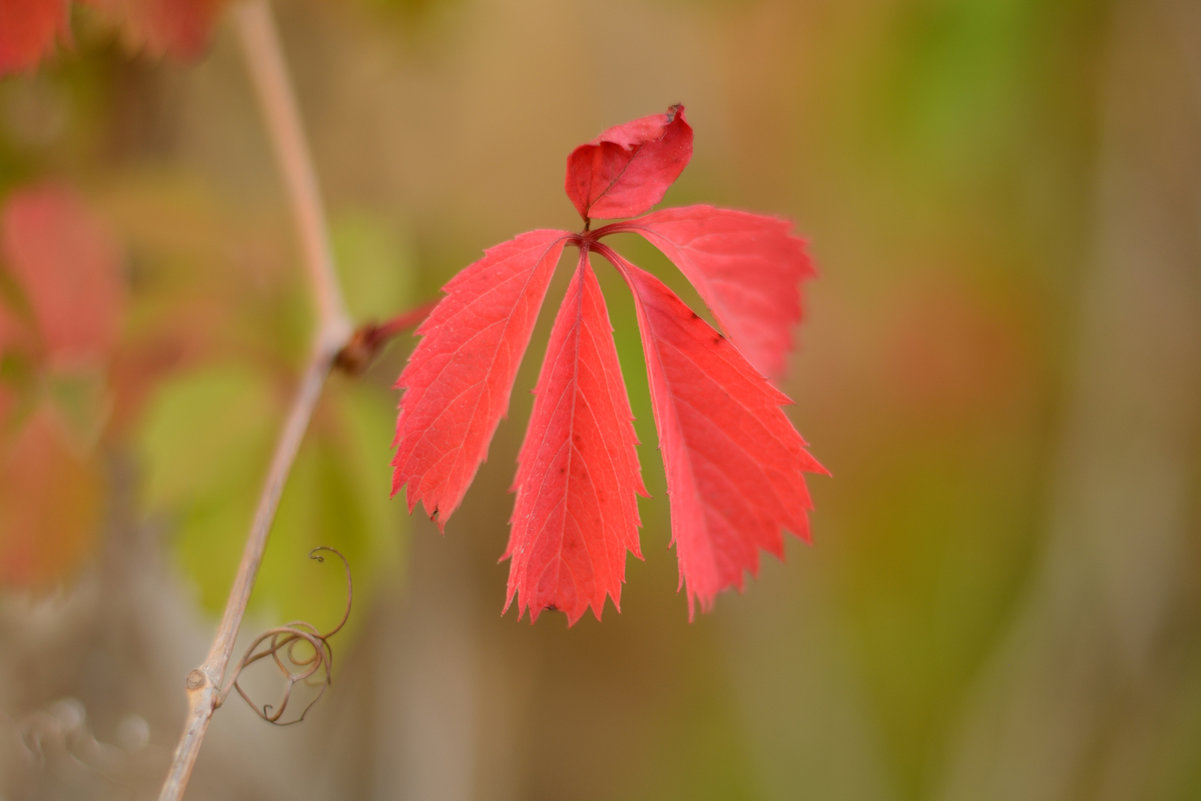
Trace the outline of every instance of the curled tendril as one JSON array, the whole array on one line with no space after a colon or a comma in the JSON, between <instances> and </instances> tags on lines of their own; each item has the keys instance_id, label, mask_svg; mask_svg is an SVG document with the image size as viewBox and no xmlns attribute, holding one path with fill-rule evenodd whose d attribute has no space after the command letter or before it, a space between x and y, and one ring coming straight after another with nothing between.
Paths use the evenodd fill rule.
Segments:
<instances>
[{"instance_id":1,"label":"curled tendril","mask_svg":"<svg viewBox=\"0 0 1201 801\"><path fill-rule=\"evenodd\" d=\"M326 632L321 632L312 624L302 621L294 621L264 632L248 648L220 697L222 704L232 690L237 692L255 712L267 722L282 726L300 722L321 697L332 682L333 652L328 640L344 627L350 616L353 597L353 587L349 562L339 551L327 546L320 546L310 551L309 558L319 562L325 562L322 552L332 553L342 562L345 570L347 593L343 616L335 626ZM278 703L258 706L239 683L243 671L257 662L269 659L283 678L284 684ZM298 684L317 687L315 695L304 707L294 720L281 720L292 698L293 692Z\"/></svg>"}]
</instances>

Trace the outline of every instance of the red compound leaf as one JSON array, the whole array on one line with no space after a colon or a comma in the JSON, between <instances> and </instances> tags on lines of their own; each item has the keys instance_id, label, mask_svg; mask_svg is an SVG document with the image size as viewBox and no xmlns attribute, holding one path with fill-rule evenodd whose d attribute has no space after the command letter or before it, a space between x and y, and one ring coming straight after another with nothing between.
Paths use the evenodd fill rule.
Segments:
<instances>
[{"instance_id":1,"label":"red compound leaf","mask_svg":"<svg viewBox=\"0 0 1201 801\"><path fill-rule=\"evenodd\" d=\"M581 250L578 266L555 320L514 484L516 499L506 557L511 560L506 603L535 620L546 609L562 610L571 626L590 608L599 620L607 597L619 608L627 551L639 556L637 495L644 495L631 416L606 308L588 257L593 251L616 265L633 292L670 499L673 537L690 611L710 608L717 593L757 573L760 549L782 557L784 530L808 540L809 495L803 474L823 471L781 408L790 401L762 376L783 369L802 310L799 283L814 274L803 243L785 220L702 205L645 214L678 176L692 154L692 132L679 105L619 126L571 152L565 190L586 223L582 232L534 231L493 249L448 284L445 297L418 331L424 337L397 384L403 390L395 446L393 493L407 484L410 511L419 499L442 526L465 494L508 403L518 364L526 348L555 265L568 242ZM656 279L624 260L601 239L619 232L639 232L678 266L732 337L727 341ZM590 219L637 216L645 215L590 231Z\"/></svg>"}]
</instances>

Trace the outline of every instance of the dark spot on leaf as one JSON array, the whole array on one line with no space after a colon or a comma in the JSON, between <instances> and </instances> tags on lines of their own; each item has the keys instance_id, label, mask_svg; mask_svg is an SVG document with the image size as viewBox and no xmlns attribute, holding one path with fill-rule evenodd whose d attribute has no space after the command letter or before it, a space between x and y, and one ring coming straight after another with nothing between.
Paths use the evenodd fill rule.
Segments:
<instances>
[{"instance_id":1,"label":"dark spot on leaf","mask_svg":"<svg viewBox=\"0 0 1201 801\"><path fill-rule=\"evenodd\" d=\"M544 611L549 611L553 612L555 611L559 611L557 605L553 603L544 606Z\"/></svg>"},{"instance_id":2,"label":"dark spot on leaf","mask_svg":"<svg viewBox=\"0 0 1201 801\"><path fill-rule=\"evenodd\" d=\"M716 345L721 344L725 339L723 335L719 333L715 333L713 340L713 344Z\"/></svg>"},{"instance_id":3,"label":"dark spot on leaf","mask_svg":"<svg viewBox=\"0 0 1201 801\"><path fill-rule=\"evenodd\" d=\"M690 310L689 310L691 317L692 320L696 320L700 319L700 318L699 314L694 311Z\"/></svg>"}]
</instances>

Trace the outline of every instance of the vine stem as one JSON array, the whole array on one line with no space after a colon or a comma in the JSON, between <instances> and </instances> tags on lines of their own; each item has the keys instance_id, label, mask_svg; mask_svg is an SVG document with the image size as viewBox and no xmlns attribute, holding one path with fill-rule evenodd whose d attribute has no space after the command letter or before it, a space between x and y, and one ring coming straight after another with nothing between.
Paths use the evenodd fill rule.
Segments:
<instances>
[{"instance_id":1,"label":"vine stem","mask_svg":"<svg viewBox=\"0 0 1201 801\"><path fill-rule=\"evenodd\" d=\"M240 42L272 142L274 152L287 189L307 270L317 304L321 329L335 332L343 342L349 337L351 327L336 274L317 179L268 0L252 0L233 7L232 12Z\"/></svg>"},{"instance_id":2,"label":"vine stem","mask_svg":"<svg viewBox=\"0 0 1201 801\"><path fill-rule=\"evenodd\" d=\"M263 555L282 491L336 356L350 336L351 328L336 275L316 178L271 12L267 0L252 0L230 9L288 194L299 235L303 259L317 306L319 325L313 351L299 385L271 459L226 608L205 661L189 673L186 680L188 707L184 728L159 797L161 801L178 801L185 791L211 718L221 701L222 686Z\"/></svg>"}]
</instances>

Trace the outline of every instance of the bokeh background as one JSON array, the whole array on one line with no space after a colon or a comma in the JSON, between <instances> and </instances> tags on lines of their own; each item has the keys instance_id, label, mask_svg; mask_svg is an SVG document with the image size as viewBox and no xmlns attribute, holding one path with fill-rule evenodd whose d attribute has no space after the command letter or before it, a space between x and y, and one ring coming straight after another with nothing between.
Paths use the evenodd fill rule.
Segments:
<instances>
[{"instance_id":1,"label":"bokeh background","mask_svg":"<svg viewBox=\"0 0 1201 801\"><path fill-rule=\"evenodd\" d=\"M197 799L1070 799L1201 798L1201 4L1186 0L657 0L586 3L575 0L290 0L276 9L322 186L348 300L358 320L384 319L425 301L484 248L529 228L577 225L561 184L566 153L604 128L684 101L697 136L694 158L665 203L705 202L791 216L810 242L822 275L807 287L807 317L784 389L798 402L789 412L833 477L812 479L814 545L790 541L786 561L765 560L759 577L691 624L680 593L634 322L628 301L610 296L653 499L642 501L644 562L630 560L621 610L568 627L554 614L532 627L502 610L510 481L550 314L541 327L488 461L444 535L388 497L395 379L413 342L401 337L362 379L332 378L285 496L243 639L292 618L333 624L344 604L340 571L304 558L313 545L338 546L355 571L351 626L336 637L334 685L301 725L274 730L237 702L218 711L187 797ZM110 279L36 273L50 294L76 293L67 314L100 340L41 342L27 332L39 280L0 262L0 800L153 798L183 723L183 675L203 659L240 552L269 451L309 344L314 322L284 195L229 21L195 64L131 54L85 7L74 10L74 44L32 73L0 80L0 203L30 197L73 210L81 263Z\"/></svg>"}]
</instances>

